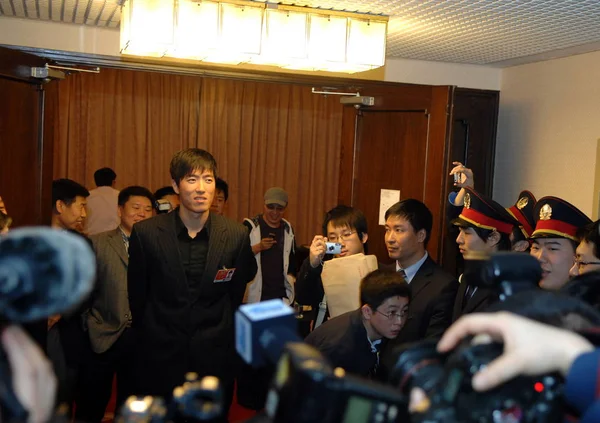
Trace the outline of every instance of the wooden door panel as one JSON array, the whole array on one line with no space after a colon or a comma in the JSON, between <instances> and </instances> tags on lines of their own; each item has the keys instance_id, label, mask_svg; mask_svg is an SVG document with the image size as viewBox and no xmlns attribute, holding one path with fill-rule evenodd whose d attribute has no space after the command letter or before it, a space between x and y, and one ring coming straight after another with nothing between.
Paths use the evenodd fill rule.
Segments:
<instances>
[{"instance_id":1,"label":"wooden door panel","mask_svg":"<svg viewBox=\"0 0 600 423\"><path fill-rule=\"evenodd\" d=\"M384 243L384 227L379 224L380 189L401 190L401 199L414 198L424 201L425 176L428 140L428 115L423 111L412 112L400 111L371 111L365 110L358 116L353 193L353 205L363 211L367 219L369 231L369 253L377 256L380 262L390 262Z\"/></svg>"}]
</instances>

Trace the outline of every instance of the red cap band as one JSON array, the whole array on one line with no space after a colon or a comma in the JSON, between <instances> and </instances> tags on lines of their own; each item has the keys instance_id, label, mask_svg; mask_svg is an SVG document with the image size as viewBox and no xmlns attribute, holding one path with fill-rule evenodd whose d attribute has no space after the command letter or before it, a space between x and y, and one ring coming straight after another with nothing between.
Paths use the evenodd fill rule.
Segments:
<instances>
[{"instance_id":1,"label":"red cap band","mask_svg":"<svg viewBox=\"0 0 600 423\"><path fill-rule=\"evenodd\" d=\"M513 226L512 224L497 220L489 217L471 208L464 208L459 216L459 217L468 222L473 224L478 227L491 230L495 230L502 233L509 234L512 232Z\"/></svg>"},{"instance_id":2,"label":"red cap band","mask_svg":"<svg viewBox=\"0 0 600 423\"><path fill-rule=\"evenodd\" d=\"M539 233L544 233L557 235L559 237L563 237L571 239L577 241L576 235L578 228L575 226L563 221L550 219L548 220L538 220L536 226L535 230L532 236L534 236Z\"/></svg>"}]
</instances>

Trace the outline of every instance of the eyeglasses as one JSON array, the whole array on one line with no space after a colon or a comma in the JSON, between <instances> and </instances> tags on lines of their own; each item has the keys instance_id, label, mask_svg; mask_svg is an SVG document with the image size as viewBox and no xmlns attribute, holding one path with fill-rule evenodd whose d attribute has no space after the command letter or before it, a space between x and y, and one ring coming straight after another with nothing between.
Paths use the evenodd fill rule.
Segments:
<instances>
[{"instance_id":1,"label":"eyeglasses","mask_svg":"<svg viewBox=\"0 0 600 423\"><path fill-rule=\"evenodd\" d=\"M581 270L584 269L582 268L588 265L600 265L600 262L598 261L592 261L588 262L582 261L576 258L575 259L575 263L580 271Z\"/></svg>"},{"instance_id":2,"label":"eyeglasses","mask_svg":"<svg viewBox=\"0 0 600 423\"><path fill-rule=\"evenodd\" d=\"M273 204L267 204L266 207L270 210L283 211L285 208L279 205Z\"/></svg>"},{"instance_id":3,"label":"eyeglasses","mask_svg":"<svg viewBox=\"0 0 600 423\"><path fill-rule=\"evenodd\" d=\"M406 310L403 310L399 312L393 311L388 314L385 314L378 310L374 310L378 313L384 316L389 320L391 321L396 320L401 320L406 316L407 312Z\"/></svg>"},{"instance_id":4,"label":"eyeglasses","mask_svg":"<svg viewBox=\"0 0 600 423\"><path fill-rule=\"evenodd\" d=\"M330 235L328 236L328 240L331 242L337 242L338 240L343 242L348 240L353 234L358 233L355 231L351 231L353 232L347 232L340 235L339 236L335 235Z\"/></svg>"}]
</instances>

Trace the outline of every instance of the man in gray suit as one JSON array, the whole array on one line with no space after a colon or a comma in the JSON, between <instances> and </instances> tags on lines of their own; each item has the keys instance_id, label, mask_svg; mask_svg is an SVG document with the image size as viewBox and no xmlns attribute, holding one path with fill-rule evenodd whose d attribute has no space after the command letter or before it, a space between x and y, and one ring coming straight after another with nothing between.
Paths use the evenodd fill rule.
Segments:
<instances>
[{"instance_id":1,"label":"man in gray suit","mask_svg":"<svg viewBox=\"0 0 600 423\"><path fill-rule=\"evenodd\" d=\"M134 224L153 216L154 197L148 189L138 186L131 186L122 190L118 196L118 214L120 218L120 225L115 229L90 236L97 259L97 282L90 300L91 306L86 316L87 327L92 351L82 366L80 384L76 398L77 405L75 419L83 422L100 423L111 395L113 376L117 375L117 406L123 403L128 395L132 394L131 381L133 342L131 330L131 314L129 306L127 288L127 278L129 238Z\"/></svg>"},{"instance_id":2,"label":"man in gray suit","mask_svg":"<svg viewBox=\"0 0 600 423\"><path fill-rule=\"evenodd\" d=\"M128 291L133 320L132 329L136 337L135 375L136 394L162 396L169 400L175 387L183 382L186 372L195 372L200 377L210 375L218 377L224 387L226 402L232 401L235 351L234 346L234 312L241 303L247 283L254 278L257 267L250 245L247 229L242 225L210 211L215 192L216 162L211 154L201 149L191 148L175 154L170 165L172 184L180 199L180 206L171 213L160 215L135 225L130 242L130 259L128 273Z\"/></svg>"}]
</instances>

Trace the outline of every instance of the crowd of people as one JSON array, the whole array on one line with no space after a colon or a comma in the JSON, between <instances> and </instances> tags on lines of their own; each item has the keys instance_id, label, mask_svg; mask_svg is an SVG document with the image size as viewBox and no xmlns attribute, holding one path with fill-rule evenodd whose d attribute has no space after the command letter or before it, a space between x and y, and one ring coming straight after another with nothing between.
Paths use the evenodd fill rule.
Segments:
<instances>
[{"instance_id":1,"label":"crowd of people","mask_svg":"<svg viewBox=\"0 0 600 423\"><path fill-rule=\"evenodd\" d=\"M504 342L504 354L472 380L475 390L487 390L517 375L558 371L567 378L567 398L585 422L600 416L600 407L595 402L598 352L590 341L575 331L600 325L600 289L600 221L594 222L573 205L557 197L536 198L530 191L522 191L514 204L506 208L474 189L474 174L460 162L449 172L459 190L449 196L446 216L456 234L457 249L467 261L507 250L535 257L541 266L540 292L551 292L552 297L539 296L498 306L494 292L460 275L449 274L426 252L434 221L430 209L419 199L403 199L385 211L385 239L369 238L366 215L355 207L339 205L326 212L321 232L312 238L305 261L298 262L298 247L292 224L283 217L290 199L284 188L272 187L265 192L262 212L239 223L226 217L229 186L218 176L216 160L207 151L193 148L175 153L170 164L171 185L153 192L141 185L115 189L117 174L107 167L94 172L96 188L91 190L70 179L56 179L52 187L52 227L83 235L96 255L97 268L94 292L76 311L25 327L28 335L17 327L3 331L2 342L12 365L19 367L16 351L22 350L29 363L42 363L43 371L36 372L36 381L56 379L58 403L75 404L73 417L78 421L97 423L103 419L116 375L118 406L131 394L170 397L187 372L217 376L224 388L226 407L230 405L237 385L237 403L255 411L263 408L272 372L270 368L255 369L243 364L234 351L234 313L241 304L277 299L312 310L310 332L305 341L323 353L333 365L361 377L383 380L394 359L393 352L398 345L439 338L439 351L451 350L466 335L484 334ZM344 295L359 297L359 308L333 316L322 275L330 260L368 254L368 242L385 242L391 265L382 264ZM15 389L36 423L48 419L48 401L33 385L16 376ZM0 234L8 231L12 221L0 198ZM426 394L417 390L411 393L411 410L419 410ZM326 254L329 243L340 244L338 254Z\"/></svg>"}]
</instances>

